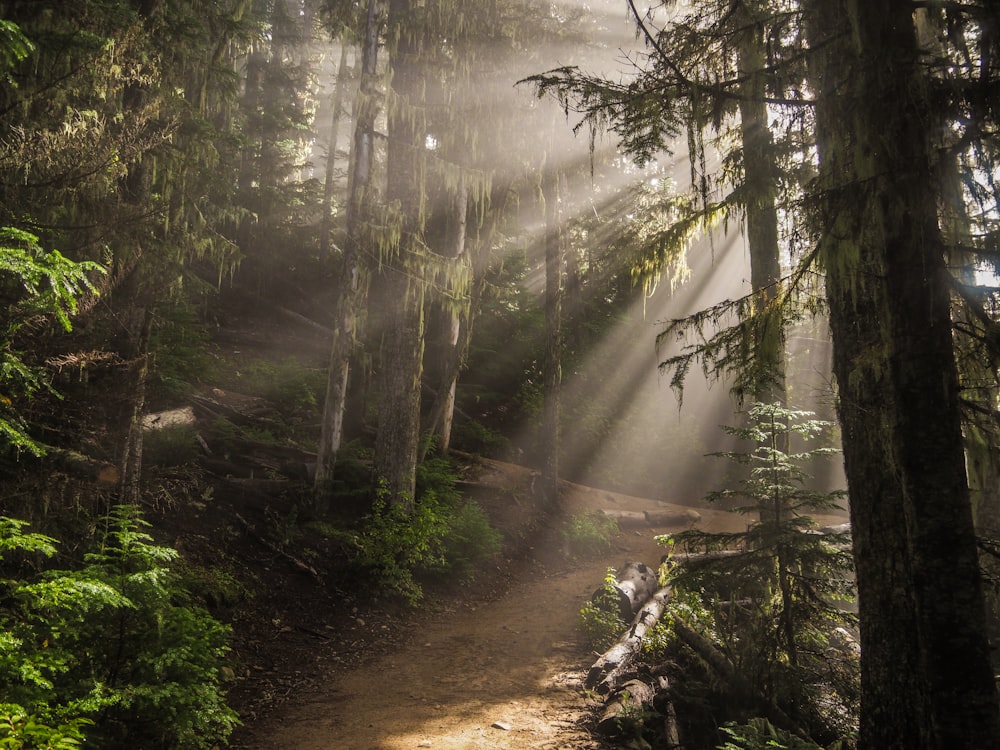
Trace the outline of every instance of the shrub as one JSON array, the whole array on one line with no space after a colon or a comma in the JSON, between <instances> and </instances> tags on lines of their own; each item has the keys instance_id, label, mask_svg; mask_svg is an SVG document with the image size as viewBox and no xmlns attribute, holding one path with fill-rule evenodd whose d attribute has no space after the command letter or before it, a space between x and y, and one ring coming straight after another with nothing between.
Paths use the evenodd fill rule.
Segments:
<instances>
[{"instance_id":1,"label":"shrub","mask_svg":"<svg viewBox=\"0 0 1000 750\"><path fill-rule=\"evenodd\" d=\"M600 512L596 511L591 513L573 515L563 533L569 554L574 557L594 557L611 551L613 538L618 531L618 526L616 521Z\"/></svg>"},{"instance_id":2,"label":"shrub","mask_svg":"<svg viewBox=\"0 0 1000 750\"><path fill-rule=\"evenodd\" d=\"M192 604L172 568L178 554L172 549L152 544L135 507L116 507L106 519L98 548L84 556L83 566L74 570L44 570L36 575L0 581L8 605L0 615L0 681L6 685L5 704L0 711L0 747L72 747L81 740L100 748L209 748L227 737L238 722L235 713L225 703L218 677L228 650L228 628L212 618L203 608ZM30 557L37 563L55 555L56 540L23 531L24 522L0 518L0 551Z\"/></svg>"},{"instance_id":3,"label":"shrub","mask_svg":"<svg viewBox=\"0 0 1000 750\"><path fill-rule=\"evenodd\" d=\"M150 431L145 434L143 440L143 459L145 463L162 467L174 467L181 466L195 462L201 454L197 439L197 433L191 426L179 425Z\"/></svg>"},{"instance_id":4,"label":"shrub","mask_svg":"<svg viewBox=\"0 0 1000 750\"><path fill-rule=\"evenodd\" d=\"M448 570L464 581L471 580L484 563L497 557L501 551L502 537L499 531L492 527L486 514L476 503L469 501L461 505L450 514L447 523L447 528L443 541L444 555Z\"/></svg>"},{"instance_id":5,"label":"shrub","mask_svg":"<svg viewBox=\"0 0 1000 750\"><path fill-rule=\"evenodd\" d=\"M616 642L628 624L620 617L619 597L615 588L616 571L609 567L603 585L581 609L581 626L589 645L593 650L603 652Z\"/></svg>"},{"instance_id":6,"label":"shrub","mask_svg":"<svg viewBox=\"0 0 1000 750\"><path fill-rule=\"evenodd\" d=\"M433 494L425 494L414 506L412 511L402 505L387 503L385 487L382 483L359 537L360 555L357 562L376 576L376 586L382 590L400 595L413 605L423 597L422 586L413 578L417 570L442 570L445 564L443 541L447 526L442 507Z\"/></svg>"}]
</instances>

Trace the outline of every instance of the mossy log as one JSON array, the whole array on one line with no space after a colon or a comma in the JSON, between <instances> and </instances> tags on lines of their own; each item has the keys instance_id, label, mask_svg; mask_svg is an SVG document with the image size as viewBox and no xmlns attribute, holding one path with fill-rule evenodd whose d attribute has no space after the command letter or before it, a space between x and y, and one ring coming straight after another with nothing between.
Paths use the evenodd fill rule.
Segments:
<instances>
[{"instance_id":1,"label":"mossy log","mask_svg":"<svg viewBox=\"0 0 1000 750\"><path fill-rule=\"evenodd\" d=\"M592 597L592 601L600 606L605 603L609 594L613 594L616 598L614 605L623 621L629 622L640 608L654 595L658 587L657 572L642 562L625 562L617 574L612 592L605 585L598 589Z\"/></svg>"},{"instance_id":2,"label":"mossy log","mask_svg":"<svg viewBox=\"0 0 1000 750\"><path fill-rule=\"evenodd\" d=\"M665 689L666 685L660 683L658 679L654 679L655 685L638 678L633 678L624 683L609 695L597 722L597 730L604 735L631 735L633 725L640 720L643 711L650 708L657 693L661 688Z\"/></svg>"},{"instance_id":3,"label":"mossy log","mask_svg":"<svg viewBox=\"0 0 1000 750\"><path fill-rule=\"evenodd\" d=\"M73 476L106 485L116 485L120 479L120 472L118 467L108 462L90 457L72 450L50 446L43 446L45 453L43 460L49 462L55 467Z\"/></svg>"},{"instance_id":4,"label":"mossy log","mask_svg":"<svg viewBox=\"0 0 1000 750\"><path fill-rule=\"evenodd\" d=\"M589 670L585 684L587 688L595 690L603 696L614 692L630 668L641 648L643 640L652 626L660 619L667 603L673 594L670 586L659 589L652 597L638 612L633 619L630 627L615 644L597 659Z\"/></svg>"}]
</instances>

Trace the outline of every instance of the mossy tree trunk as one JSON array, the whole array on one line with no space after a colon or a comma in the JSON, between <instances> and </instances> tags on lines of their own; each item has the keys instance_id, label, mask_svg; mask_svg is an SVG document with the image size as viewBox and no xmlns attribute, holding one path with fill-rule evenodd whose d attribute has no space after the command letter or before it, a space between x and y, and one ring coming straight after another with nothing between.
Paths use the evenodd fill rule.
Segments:
<instances>
[{"instance_id":1,"label":"mossy tree trunk","mask_svg":"<svg viewBox=\"0 0 1000 750\"><path fill-rule=\"evenodd\" d=\"M344 419L347 405L350 364L356 341L357 318L362 301L361 264L361 247L364 240L363 224L370 210L371 186L375 144L375 123L380 107L378 72L378 54L381 29L384 22L384 7L381 0L368 0L362 51L361 79L355 103L354 128L348 196L346 239L341 261L339 291L318 451L315 484L317 508L323 510L342 440Z\"/></svg>"},{"instance_id":2,"label":"mossy tree trunk","mask_svg":"<svg viewBox=\"0 0 1000 750\"><path fill-rule=\"evenodd\" d=\"M551 503L558 499L560 436L560 392L561 386L563 261L561 219L559 206L560 174L556 165L554 148L550 148L548 162L544 168L542 178L545 224L544 248L545 268L545 342L543 368L543 402L541 446L545 499Z\"/></svg>"},{"instance_id":3,"label":"mossy tree trunk","mask_svg":"<svg viewBox=\"0 0 1000 750\"><path fill-rule=\"evenodd\" d=\"M415 500L415 480L420 427L420 397L424 343L424 296L425 136L420 28L411 0L390 0L388 29L392 45L392 89L388 115L388 173L386 197L398 223L398 235L383 242L379 299L383 321L377 374L378 418L374 462L374 474L391 503L411 507Z\"/></svg>"},{"instance_id":4,"label":"mossy tree trunk","mask_svg":"<svg viewBox=\"0 0 1000 750\"><path fill-rule=\"evenodd\" d=\"M818 94L820 181L814 192L824 244L824 255L851 509L861 622L862 668L862 713L858 747L862 750L892 748L995 748L999 744L996 691L989 665L983 605L959 420L957 375L952 342L949 291L928 150L930 109L920 72L910 3L901 0L872 4L850 0L816 0L808 5L810 45L821 53L811 76Z\"/></svg>"}]
</instances>

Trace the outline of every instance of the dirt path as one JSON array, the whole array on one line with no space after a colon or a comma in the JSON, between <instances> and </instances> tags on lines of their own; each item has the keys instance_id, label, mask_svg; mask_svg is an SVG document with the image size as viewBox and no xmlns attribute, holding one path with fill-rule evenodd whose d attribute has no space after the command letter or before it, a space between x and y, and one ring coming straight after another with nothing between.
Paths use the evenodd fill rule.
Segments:
<instances>
[{"instance_id":1,"label":"dirt path","mask_svg":"<svg viewBox=\"0 0 1000 750\"><path fill-rule=\"evenodd\" d=\"M401 647L373 657L360 668L331 677L324 687L298 698L258 736L259 748L285 747L300 750L409 750L415 748L517 750L585 750L603 747L581 724L590 706L581 685L593 658L579 632L579 610L604 578L607 568L631 559L656 564L664 550L652 538L671 529L663 528L623 532L617 540L617 550L608 558L577 563L562 556L560 530L557 523L541 534L531 562L518 565L515 579L502 597L493 601L475 601L426 617ZM676 506L569 485L563 499L564 515L610 505L623 510L685 510ZM737 528L743 519L722 511L703 510L700 528Z\"/></svg>"}]
</instances>

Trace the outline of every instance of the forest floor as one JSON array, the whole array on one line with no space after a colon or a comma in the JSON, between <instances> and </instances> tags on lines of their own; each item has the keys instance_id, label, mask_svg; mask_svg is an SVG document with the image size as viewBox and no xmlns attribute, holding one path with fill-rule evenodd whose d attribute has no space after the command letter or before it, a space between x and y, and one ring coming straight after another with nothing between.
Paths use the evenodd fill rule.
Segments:
<instances>
[{"instance_id":1,"label":"forest floor","mask_svg":"<svg viewBox=\"0 0 1000 750\"><path fill-rule=\"evenodd\" d=\"M684 526L635 529L618 533L611 553L582 560L569 557L562 532L569 517L598 509L678 511L686 508L563 482L557 509L544 514L523 499L533 472L520 466L479 459L470 470L476 483L501 489L479 500L508 541L503 557L474 583L457 590L430 588L426 605L415 611L374 597L366 581L341 581L332 587L276 558L264 567L268 549L257 548L257 594L233 612L238 673L230 693L245 725L236 732L231 746L243 749L285 747L300 750L374 750L495 748L511 750L608 747L590 732L592 703L581 684L596 655L589 651L580 628L580 609L601 584L608 569L635 560L656 566L665 550L653 537ZM736 529L744 520L729 512L700 508L700 529Z\"/></svg>"},{"instance_id":2,"label":"forest floor","mask_svg":"<svg viewBox=\"0 0 1000 750\"><path fill-rule=\"evenodd\" d=\"M637 528L619 532L609 553L581 560L569 555L563 532L570 518L600 509L685 512L685 507L562 482L557 506L542 510L533 491L535 472L522 466L467 456L460 467L462 481L505 537L503 554L471 584L428 586L424 600L417 609L379 595L375 582L358 579L349 562L353 550L321 524L310 523L297 511L302 492L279 490L280 481L239 480L225 473L238 467L236 461L208 467L217 480L212 492L198 500L174 500L184 493L174 493L151 514L158 535L178 549L206 578L200 592L216 613L233 625L232 671L226 675L229 700L243 720L229 744L237 750L285 748L300 750L407 750L411 748L525 750L610 748L590 732L593 703L582 682L594 658L581 633L580 610L612 568L634 560L656 567L665 551L654 536L686 527ZM301 350L318 339L307 331L297 340L295 325L266 325L243 314L237 328L223 326L218 343L225 355L284 357L298 348L299 358L321 368L325 354L321 345L302 357ZM740 530L746 521L736 514L709 508L692 497L701 519L697 525L706 530ZM222 407L228 394L212 389Z\"/></svg>"}]
</instances>

